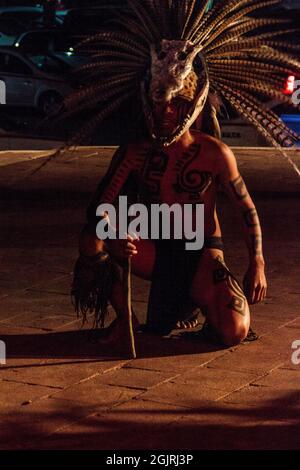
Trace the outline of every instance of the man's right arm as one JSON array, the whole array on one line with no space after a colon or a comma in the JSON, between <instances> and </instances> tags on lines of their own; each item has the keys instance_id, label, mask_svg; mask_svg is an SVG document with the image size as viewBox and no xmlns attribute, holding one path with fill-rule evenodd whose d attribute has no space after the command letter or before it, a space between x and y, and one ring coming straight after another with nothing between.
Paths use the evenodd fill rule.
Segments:
<instances>
[{"instance_id":1,"label":"man's right arm","mask_svg":"<svg viewBox=\"0 0 300 470\"><path fill-rule=\"evenodd\" d=\"M128 148L124 146L125 147L119 147L112 159L107 172L99 184L90 202L86 212L87 221L81 233L79 243L79 249L80 253L86 256L93 256L99 252L104 250L104 242L98 239L96 233L96 227L99 220L99 216L96 216L96 211L99 205L104 203L113 204L118 196L121 192L132 170L130 160L128 157Z\"/></svg>"},{"instance_id":2,"label":"man's right arm","mask_svg":"<svg viewBox=\"0 0 300 470\"><path fill-rule=\"evenodd\" d=\"M105 203L114 204L114 203L121 192L132 170L131 166L131 162L128 156L128 148L124 146L118 148L113 156L107 172L100 182L90 202L86 213L88 222L91 223L96 221L96 211L98 206Z\"/></svg>"}]
</instances>

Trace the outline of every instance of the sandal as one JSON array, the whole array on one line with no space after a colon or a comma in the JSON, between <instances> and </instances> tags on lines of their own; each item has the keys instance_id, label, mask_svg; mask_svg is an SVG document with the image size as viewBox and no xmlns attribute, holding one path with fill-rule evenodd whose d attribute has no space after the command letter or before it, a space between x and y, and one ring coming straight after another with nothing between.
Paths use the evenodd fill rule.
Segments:
<instances>
[{"instance_id":1,"label":"sandal","mask_svg":"<svg viewBox=\"0 0 300 470\"><path fill-rule=\"evenodd\" d=\"M199 320L199 313L198 311L190 317L185 320L179 320L176 322L175 329L192 329L198 327L201 323Z\"/></svg>"}]
</instances>

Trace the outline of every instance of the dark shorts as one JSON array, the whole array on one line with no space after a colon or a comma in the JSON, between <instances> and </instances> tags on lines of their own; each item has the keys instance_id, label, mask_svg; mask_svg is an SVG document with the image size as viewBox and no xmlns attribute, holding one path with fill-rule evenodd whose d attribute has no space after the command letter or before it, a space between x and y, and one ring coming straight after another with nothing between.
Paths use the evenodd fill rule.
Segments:
<instances>
[{"instance_id":1,"label":"dark shorts","mask_svg":"<svg viewBox=\"0 0 300 470\"><path fill-rule=\"evenodd\" d=\"M205 240L204 246L201 250L193 251L189 251L185 249L186 240L159 240L155 242L156 248L156 260L152 277L147 316L147 328L156 332L165 333L169 332L174 326L178 320L185 320L187 312L191 311L192 307L189 295L190 289L204 248L224 250L223 243L221 237L210 237Z\"/></svg>"}]
</instances>

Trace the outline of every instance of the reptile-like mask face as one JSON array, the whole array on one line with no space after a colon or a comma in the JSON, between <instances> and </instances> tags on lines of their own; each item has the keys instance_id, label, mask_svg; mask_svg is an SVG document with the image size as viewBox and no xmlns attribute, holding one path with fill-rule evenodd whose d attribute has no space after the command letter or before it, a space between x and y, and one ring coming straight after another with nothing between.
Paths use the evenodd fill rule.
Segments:
<instances>
[{"instance_id":1,"label":"reptile-like mask face","mask_svg":"<svg viewBox=\"0 0 300 470\"><path fill-rule=\"evenodd\" d=\"M206 65L204 59L200 53L201 47L197 47L190 41L178 41L162 40L159 48L152 47L151 52L151 77L147 84L146 79L142 84L142 93L144 110L149 130L153 139L158 140L163 146L168 146L177 140L189 129L203 109L208 96L209 87L209 83ZM171 104L177 108L177 121L172 128L168 130L160 128L160 123L157 117L157 109L163 111L166 106Z\"/></svg>"}]
</instances>

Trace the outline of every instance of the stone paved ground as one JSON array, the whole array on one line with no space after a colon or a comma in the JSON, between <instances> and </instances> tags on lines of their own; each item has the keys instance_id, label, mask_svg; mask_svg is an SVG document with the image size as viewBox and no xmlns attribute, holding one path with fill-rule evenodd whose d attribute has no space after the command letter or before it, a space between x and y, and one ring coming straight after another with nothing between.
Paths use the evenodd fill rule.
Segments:
<instances>
[{"instance_id":1,"label":"stone paved ground","mask_svg":"<svg viewBox=\"0 0 300 470\"><path fill-rule=\"evenodd\" d=\"M253 327L260 335L259 341L228 349L221 349L208 342L174 338L168 339L144 335L137 335L138 360L129 360L90 341L87 329L82 331L70 305L69 292L73 264L77 251L77 237L90 193L106 166L111 150L84 149L67 156L63 161L51 164L29 179L23 179L41 160L35 160L30 153L1 153L0 158L1 211L0 306L0 339L7 345L7 364L0 366L0 449L157 449L300 449L300 367L291 363L291 343L300 338L300 243L299 180L285 164L271 151L237 150L241 168L255 199L263 222L268 279L270 286L267 301L253 308ZM226 201L221 198L220 203L226 249L226 258L233 270L241 277L246 265L246 252L239 238L238 220ZM148 284L134 279L134 305L140 319L145 319Z\"/></svg>"}]
</instances>

